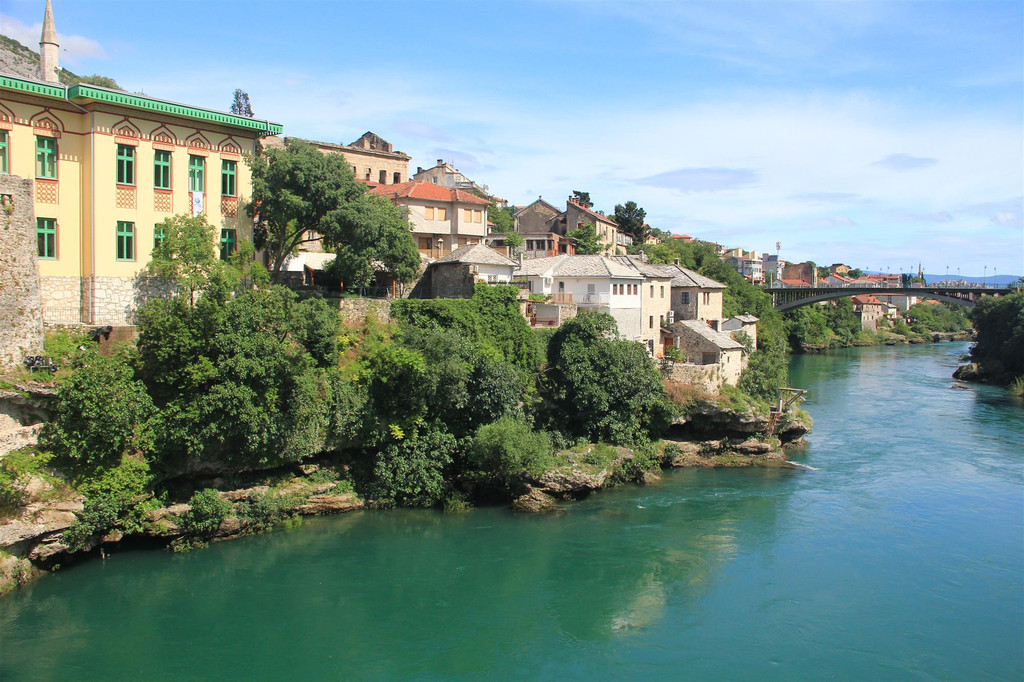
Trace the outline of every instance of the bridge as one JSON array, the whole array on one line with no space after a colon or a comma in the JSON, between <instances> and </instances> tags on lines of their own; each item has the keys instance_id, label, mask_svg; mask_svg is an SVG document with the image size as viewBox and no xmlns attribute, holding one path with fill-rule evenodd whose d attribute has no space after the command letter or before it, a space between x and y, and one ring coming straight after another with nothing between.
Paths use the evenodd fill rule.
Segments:
<instances>
[{"instance_id":1,"label":"bridge","mask_svg":"<svg viewBox=\"0 0 1024 682\"><path fill-rule=\"evenodd\" d=\"M913 296L973 307L981 296L986 295L998 296L1013 293L1015 289L978 286L950 285L927 285L915 284L908 287L896 286L800 287L769 287L764 290L772 295L774 309L781 312L823 301L860 295L896 295Z\"/></svg>"}]
</instances>

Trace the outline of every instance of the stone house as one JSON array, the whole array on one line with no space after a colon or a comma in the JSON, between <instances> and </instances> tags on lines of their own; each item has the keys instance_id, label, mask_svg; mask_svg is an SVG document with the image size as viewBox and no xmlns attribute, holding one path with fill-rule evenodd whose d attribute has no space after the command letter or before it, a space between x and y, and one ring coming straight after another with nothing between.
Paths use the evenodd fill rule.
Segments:
<instances>
[{"instance_id":1,"label":"stone house","mask_svg":"<svg viewBox=\"0 0 1024 682\"><path fill-rule=\"evenodd\" d=\"M665 364L665 373L670 380L702 386L706 390L717 392L725 384L736 386L747 360L743 345L727 334L714 330L705 323L697 320L675 321L666 328L665 346L678 348L684 358L685 362L669 362Z\"/></svg>"},{"instance_id":2,"label":"stone house","mask_svg":"<svg viewBox=\"0 0 1024 682\"><path fill-rule=\"evenodd\" d=\"M43 28L41 72L39 81L6 75L0 78L0 171L33 180L32 202L42 310L45 323L132 324L137 306L149 296L166 292L166 283L141 276L154 246L161 239L160 223L176 214L204 215L214 227L215 244L226 259L241 239L251 239L252 223L243 209L251 194L251 175L243 155L253 153L260 138L282 132L279 124L82 83L66 86L57 81L57 36L48 5Z\"/></svg>"},{"instance_id":3,"label":"stone house","mask_svg":"<svg viewBox=\"0 0 1024 682\"><path fill-rule=\"evenodd\" d=\"M461 246L482 243L487 235L486 213L489 201L464 190L452 189L431 183L411 181L394 185L379 185L369 189L370 193L387 197L394 204L407 210L411 228L421 256L428 258L439 259Z\"/></svg>"},{"instance_id":4,"label":"stone house","mask_svg":"<svg viewBox=\"0 0 1024 682\"><path fill-rule=\"evenodd\" d=\"M637 270L613 259L598 255L576 256L563 255L525 260L513 271L514 280L533 294L547 296L549 304L570 305L581 311L587 310L609 314L617 321L620 338L641 342L644 338L641 320L642 307L641 288L645 278Z\"/></svg>"},{"instance_id":5,"label":"stone house","mask_svg":"<svg viewBox=\"0 0 1024 682\"><path fill-rule=\"evenodd\" d=\"M664 268L643 262L638 256L618 256L614 259L633 268L645 278L641 290L641 342L646 345L650 354L655 357L662 357L664 345L663 338L663 328L675 318L672 309L672 287L673 273Z\"/></svg>"},{"instance_id":6,"label":"stone house","mask_svg":"<svg viewBox=\"0 0 1024 682\"><path fill-rule=\"evenodd\" d=\"M575 197L567 199L566 209L562 212L541 198L517 211L515 218L515 228L526 240L524 255L529 258L569 254L572 249L571 240L565 236L586 224L594 225L598 242L602 247L602 255L621 255L632 242L629 236L619 231L616 223L611 219L598 213Z\"/></svg>"},{"instance_id":7,"label":"stone house","mask_svg":"<svg viewBox=\"0 0 1024 682\"><path fill-rule=\"evenodd\" d=\"M781 280L800 281L805 283L809 286L814 287L818 286L818 278L816 266L810 262L804 262L802 263L790 263L785 265L782 271Z\"/></svg>"},{"instance_id":8,"label":"stone house","mask_svg":"<svg viewBox=\"0 0 1024 682\"><path fill-rule=\"evenodd\" d=\"M359 139L348 145L293 138L269 137L263 143L268 148L283 148L288 139L299 139L313 146L325 154L341 154L350 165L356 178L372 186L379 184L400 184L409 180L409 162L411 157L400 151L395 151L392 144L374 133L367 130Z\"/></svg>"},{"instance_id":9,"label":"stone house","mask_svg":"<svg viewBox=\"0 0 1024 682\"><path fill-rule=\"evenodd\" d=\"M883 318L886 314L888 306L873 295L859 295L851 298L854 307L854 311L860 320L862 329L869 331L876 331L878 320Z\"/></svg>"},{"instance_id":10,"label":"stone house","mask_svg":"<svg viewBox=\"0 0 1024 682\"><path fill-rule=\"evenodd\" d=\"M425 169L418 167L416 172L410 180L421 182L427 182L451 189L459 189L470 191L487 192L487 186L481 186L471 180L452 165L441 159L437 159L436 167Z\"/></svg>"},{"instance_id":11,"label":"stone house","mask_svg":"<svg viewBox=\"0 0 1024 682\"><path fill-rule=\"evenodd\" d=\"M752 349L757 349L757 322L760 319L752 315L745 314L732 317L722 323L722 331L736 339L739 333L745 334L752 341Z\"/></svg>"},{"instance_id":12,"label":"stone house","mask_svg":"<svg viewBox=\"0 0 1024 682\"><path fill-rule=\"evenodd\" d=\"M474 286L478 283L499 284L510 284L516 263L493 249L481 243L462 246L442 258L428 264L424 273L410 295L411 298L468 298L472 296Z\"/></svg>"}]
</instances>

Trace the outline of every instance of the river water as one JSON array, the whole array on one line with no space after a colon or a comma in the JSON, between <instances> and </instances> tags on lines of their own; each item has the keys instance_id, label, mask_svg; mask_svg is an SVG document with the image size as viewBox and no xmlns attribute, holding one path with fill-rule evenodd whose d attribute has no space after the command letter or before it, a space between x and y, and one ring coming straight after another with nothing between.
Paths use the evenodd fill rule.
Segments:
<instances>
[{"instance_id":1,"label":"river water","mask_svg":"<svg viewBox=\"0 0 1024 682\"><path fill-rule=\"evenodd\" d=\"M308 521L299 528L220 544L181 556L159 551L125 551L48 576L0 601L0 679L664 679L1019 680L1024 678L1024 407L997 387L952 388L951 374L966 343L857 349L792 359L791 382L810 390L807 408L816 421L808 445L791 457L815 470L753 469L667 472L660 485L604 490L555 514L531 516L491 508L450 516L428 511L365 512Z\"/></svg>"}]
</instances>

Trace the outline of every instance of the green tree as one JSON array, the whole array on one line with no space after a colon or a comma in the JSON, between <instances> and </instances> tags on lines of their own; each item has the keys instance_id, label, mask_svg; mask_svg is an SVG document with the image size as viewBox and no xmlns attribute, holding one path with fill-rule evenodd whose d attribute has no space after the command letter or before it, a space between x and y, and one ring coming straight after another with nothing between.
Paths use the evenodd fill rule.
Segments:
<instances>
[{"instance_id":1,"label":"green tree","mask_svg":"<svg viewBox=\"0 0 1024 682\"><path fill-rule=\"evenodd\" d=\"M660 435L668 423L671 411L659 373L641 345L634 342L618 340L615 320L607 314L581 312L578 316L562 325L552 337L548 346L548 398L558 411L549 415L552 426L571 436L619 444L639 443Z\"/></svg>"},{"instance_id":2,"label":"green tree","mask_svg":"<svg viewBox=\"0 0 1024 682\"><path fill-rule=\"evenodd\" d=\"M517 232L511 231L506 233L505 234L505 242L507 246L511 248L513 256L521 252L525 244L525 238Z\"/></svg>"},{"instance_id":3,"label":"green tree","mask_svg":"<svg viewBox=\"0 0 1024 682\"><path fill-rule=\"evenodd\" d=\"M493 224L493 232L501 234L508 234L513 232L514 228L514 217L513 210L509 207L501 207L492 201L487 213L488 221Z\"/></svg>"},{"instance_id":4,"label":"green tree","mask_svg":"<svg viewBox=\"0 0 1024 682\"><path fill-rule=\"evenodd\" d=\"M635 201L628 201L623 205L617 204L614 209L614 219L620 230L628 234L633 238L634 244L643 244L650 233L650 228L645 224L646 211L638 206Z\"/></svg>"},{"instance_id":5,"label":"green tree","mask_svg":"<svg viewBox=\"0 0 1024 682\"><path fill-rule=\"evenodd\" d=\"M979 364L981 375L988 380L1002 384L1008 384L1017 378L1024 377L1024 291L1004 296L982 296L969 315L977 332L977 340L971 351L971 359Z\"/></svg>"},{"instance_id":6,"label":"green tree","mask_svg":"<svg viewBox=\"0 0 1024 682\"><path fill-rule=\"evenodd\" d=\"M576 240L576 254L581 255L595 255L601 253L602 249L597 236L595 226L587 222L575 230L569 231L566 236Z\"/></svg>"},{"instance_id":7,"label":"green tree","mask_svg":"<svg viewBox=\"0 0 1024 682\"><path fill-rule=\"evenodd\" d=\"M267 150L253 159L253 199L247 210L256 220L256 246L266 250L272 278L277 279L285 261L301 244L322 240L325 246L338 252L336 271L349 285L366 285L374 275L373 262L378 261L400 281L410 281L419 265L418 254L408 223L402 211L380 196L365 196L365 185L356 181L349 164L341 154L324 154L308 143L298 140L288 140L284 148Z\"/></svg>"},{"instance_id":8,"label":"green tree","mask_svg":"<svg viewBox=\"0 0 1024 682\"><path fill-rule=\"evenodd\" d=\"M546 433L532 430L529 424L511 417L505 417L497 421L479 427L468 448L467 461L469 467L497 480L507 487L515 484L516 480L525 475L539 476L551 465L553 448L550 436Z\"/></svg>"},{"instance_id":9,"label":"green tree","mask_svg":"<svg viewBox=\"0 0 1024 682\"><path fill-rule=\"evenodd\" d=\"M157 233L164 236L153 249L147 270L151 275L173 280L186 295L186 300L191 304L195 302L198 294L206 289L222 267L214 247L214 227L208 223L203 215L192 217L185 214L179 214L165 220L156 227Z\"/></svg>"},{"instance_id":10,"label":"green tree","mask_svg":"<svg viewBox=\"0 0 1024 682\"><path fill-rule=\"evenodd\" d=\"M41 445L51 451L63 465L77 472L117 466L124 455L142 455L152 451L153 439L150 421L155 411L154 404L142 382L138 380L123 355L103 356L93 351L85 356L80 367L76 368L59 386L52 408L51 418L45 423L40 439Z\"/></svg>"},{"instance_id":11,"label":"green tree","mask_svg":"<svg viewBox=\"0 0 1024 682\"><path fill-rule=\"evenodd\" d=\"M449 490L445 477L445 470L452 462L457 451L455 438L447 432L421 424L398 436L391 436L375 444L371 451L373 477L367 488L368 495L376 502L385 506L429 507L441 501Z\"/></svg>"},{"instance_id":12,"label":"green tree","mask_svg":"<svg viewBox=\"0 0 1024 682\"><path fill-rule=\"evenodd\" d=\"M252 118L254 115L250 102L248 93L236 88L233 94L233 100L230 111L234 115Z\"/></svg>"},{"instance_id":13,"label":"green tree","mask_svg":"<svg viewBox=\"0 0 1024 682\"><path fill-rule=\"evenodd\" d=\"M330 232L324 233L324 244L338 254L327 270L349 286L367 286L374 281L378 267L382 267L398 281L403 283L412 281L418 272L421 260L403 209L394 206L386 198L375 195L363 195L349 202L334 213L335 221Z\"/></svg>"},{"instance_id":14,"label":"green tree","mask_svg":"<svg viewBox=\"0 0 1024 682\"><path fill-rule=\"evenodd\" d=\"M572 193L573 197L580 203L587 206L591 206L592 204L590 193L588 192L573 190Z\"/></svg>"}]
</instances>

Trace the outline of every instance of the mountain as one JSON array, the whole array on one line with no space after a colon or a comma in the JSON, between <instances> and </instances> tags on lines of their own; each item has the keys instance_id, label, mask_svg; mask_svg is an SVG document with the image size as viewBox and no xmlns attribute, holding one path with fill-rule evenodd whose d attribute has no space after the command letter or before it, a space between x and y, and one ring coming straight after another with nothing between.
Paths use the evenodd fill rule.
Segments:
<instances>
[{"instance_id":1,"label":"mountain","mask_svg":"<svg viewBox=\"0 0 1024 682\"><path fill-rule=\"evenodd\" d=\"M950 273L948 276L943 274L924 274L925 281L930 284L948 280L953 281L963 281L971 283L985 284L1004 287L1021 279L1021 275L990 275L987 277L980 277L958 276L954 273Z\"/></svg>"},{"instance_id":2,"label":"mountain","mask_svg":"<svg viewBox=\"0 0 1024 682\"><path fill-rule=\"evenodd\" d=\"M7 36L0 35L0 72L27 79L39 79L39 57L38 53ZM79 76L62 67L59 77L62 84L69 85L83 83L121 90L115 80L108 77L96 75L88 76Z\"/></svg>"}]
</instances>

